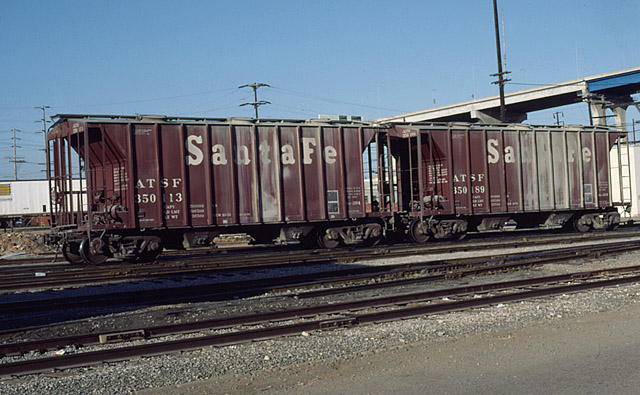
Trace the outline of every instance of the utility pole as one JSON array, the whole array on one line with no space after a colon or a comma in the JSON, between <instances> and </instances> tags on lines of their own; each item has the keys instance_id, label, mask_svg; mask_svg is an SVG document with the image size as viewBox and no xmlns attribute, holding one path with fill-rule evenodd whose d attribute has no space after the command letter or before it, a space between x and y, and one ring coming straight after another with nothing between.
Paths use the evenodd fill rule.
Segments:
<instances>
[{"instance_id":1,"label":"utility pole","mask_svg":"<svg viewBox=\"0 0 640 395\"><path fill-rule=\"evenodd\" d=\"M51 106L42 105L42 106L32 108L37 109L42 109L42 118L41 120L43 125L44 145L45 156L46 172L47 180L50 176L50 169L48 143L47 136L46 117L45 110Z\"/></svg>"},{"instance_id":2,"label":"utility pole","mask_svg":"<svg viewBox=\"0 0 640 395\"><path fill-rule=\"evenodd\" d=\"M17 154L17 148L20 148L17 144L17 140L20 140L20 138L16 137L16 132L20 132L21 130L14 128L12 128L13 136L12 141L13 139L13 157L6 157L6 159L8 159L12 162L14 163L14 180L18 180L17 173L17 164L20 163L25 163L24 157L18 157Z\"/></svg>"},{"instance_id":3,"label":"utility pole","mask_svg":"<svg viewBox=\"0 0 640 395\"><path fill-rule=\"evenodd\" d=\"M249 87L253 88L254 94L254 100L255 101L246 103L240 104L240 106L252 105L254 107L255 111L255 118L257 119L259 118L258 111L258 107L261 105L268 104L272 104L268 101L258 101L257 94L257 89L260 87L270 87L270 85L262 83L252 83L254 84L249 84L243 85L238 87L239 89L247 87Z\"/></svg>"},{"instance_id":4,"label":"utility pole","mask_svg":"<svg viewBox=\"0 0 640 395\"><path fill-rule=\"evenodd\" d=\"M508 71L503 72L502 67L502 59L500 45L499 20L498 19L497 4L496 0L493 0L494 20L495 27L496 45L497 55L498 69L498 73L489 75L491 76L498 77L498 81L492 82L499 85L500 99L500 119L502 123L506 123L506 113L504 93L504 84L510 79L505 79L503 75L511 73Z\"/></svg>"}]
</instances>

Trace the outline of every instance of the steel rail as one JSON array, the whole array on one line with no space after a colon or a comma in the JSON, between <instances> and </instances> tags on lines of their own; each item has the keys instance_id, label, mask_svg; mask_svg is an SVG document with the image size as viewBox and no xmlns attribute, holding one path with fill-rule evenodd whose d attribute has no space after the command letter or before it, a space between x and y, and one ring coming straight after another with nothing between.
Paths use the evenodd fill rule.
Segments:
<instances>
[{"instance_id":1,"label":"steel rail","mask_svg":"<svg viewBox=\"0 0 640 395\"><path fill-rule=\"evenodd\" d=\"M520 287L544 284L588 279L611 274L625 274L640 271L640 266L635 266L559 275L469 286L375 298L363 301L345 302L321 306L312 306L283 310L279 312L270 312L211 319L195 322L155 326L146 328L131 329L119 333L139 333L144 332L147 338L193 332L203 330L213 330L224 329L242 325L254 325L276 320L284 320L319 314L335 314L343 311L354 310L370 307L378 307L393 304L420 301L463 294L493 291L515 287ZM118 335L112 331L103 333L78 335L52 339L48 339L4 344L0 345L0 355L12 355L37 350L58 349L65 346L98 344L100 336Z\"/></svg>"},{"instance_id":2,"label":"steel rail","mask_svg":"<svg viewBox=\"0 0 640 395\"><path fill-rule=\"evenodd\" d=\"M48 270L47 274L51 276L60 273L66 273L67 269L102 272L110 270L132 274L146 270L161 269L189 270L216 269L247 267L247 261L257 261L262 264L277 264L283 261L290 263L308 263L318 260L324 261L335 260L370 259L388 255L395 256L401 256L426 253L437 254L478 249L505 248L505 240L489 241L480 239L476 241L434 243L420 244L407 244L369 248L343 248L336 250L302 250L270 251L266 254L242 251L220 255L199 253L190 258L173 262L166 259L160 259L156 264L126 264L114 263L97 266L58 264L32 268L28 267L18 267L0 268L0 275L2 279L12 277L16 279L31 279L35 274L31 271L25 274L25 270L37 270L44 271ZM624 239L639 233L632 231L619 231L615 232L592 232L585 234L571 234L560 237L545 235L528 236L507 237L507 245L518 247L555 243L567 243L593 240ZM7 262L20 263L16 260Z\"/></svg>"},{"instance_id":3,"label":"steel rail","mask_svg":"<svg viewBox=\"0 0 640 395\"><path fill-rule=\"evenodd\" d=\"M115 293L93 296L91 302L92 307L116 306L124 303L141 305L160 302L169 303L224 300L230 296L239 297L246 297L267 292L275 292L293 288L305 288L369 280L376 277L385 279L374 284L354 285L347 289L333 288L299 293L298 297L307 298L386 287L390 287L495 272L511 270L552 261L563 258L573 258L597 254L618 253L640 248L640 241L615 243L547 250L525 254L519 253L509 254L481 259L469 258L421 262L415 263L351 269L314 274L315 280L310 281L307 274L260 280L242 281L215 285L215 290L209 285L174 287L151 291ZM86 296L0 303L0 315L8 315L17 311L23 313L68 309L87 305ZM417 276L416 273L427 271L428 276ZM389 278L407 277L411 275L415 277L394 280Z\"/></svg>"},{"instance_id":4,"label":"steel rail","mask_svg":"<svg viewBox=\"0 0 640 395\"><path fill-rule=\"evenodd\" d=\"M267 339L309 331L328 329L411 318L420 316L461 310L546 296L583 291L589 289L640 282L640 266L610 269L532 279L520 280L403 295L332 305L325 305L250 316L230 317L225 325L230 328L232 321L235 325L266 324L278 321L329 314L348 313L348 315L336 318L313 320L299 323L278 325L262 328L162 342L144 344L120 348L87 352L0 364L0 377L36 373L54 369L64 369L106 362L124 360L135 357L159 355L179 351L186 351L211 346L220 346ZM467 296L464 300L399 308L371 313L353 314L354 310L430 300L434 298L441 298L447 295ZM474 297L478 292L503 291L514 288L521 291L491 296ZM633 273L637 275L601 280L594 279L597 276ZM534 289L522 291L522 287L540 286L555 285L548 288ZM559 285L555 284L569 281L583 281L579 284Z\"/></svg>"},{"instance_id":5,"label":"steel rail","mask_svg":"<svg viewBox=\"0 0 640 395\"><path fill-rule=\"evenodd\" d=\"M299 250L262 254L241 253L217 256L213 262L210 255L173 262L160 260L161 264L123 264L94 267L75 265L73 267L57 265L48 269L40 267L23 274L26 268L0 270L0 291L7 291L40 287L56 287L90 283L99 283L130 280L149 279L175 274L191 274L249 267L315 263L331 261L347 261L405 256L420 254L441 254L479 249L506 248L503 240L498 242L461 243L451 242L444 245L417 245L385 246L373 248L342 249L338 251L314 250ZM580 241L617 239L630 237L628 232L596 232L552 238L547 235L540 237L511 241L514 247L519 247L555 243L568 243Z\"/></svg>"}]
</instances>

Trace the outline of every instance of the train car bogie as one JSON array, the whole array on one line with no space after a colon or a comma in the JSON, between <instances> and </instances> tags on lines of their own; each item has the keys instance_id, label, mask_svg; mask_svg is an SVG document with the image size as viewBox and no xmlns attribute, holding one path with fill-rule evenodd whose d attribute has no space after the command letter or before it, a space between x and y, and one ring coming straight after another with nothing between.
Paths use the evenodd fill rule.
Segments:
<instances>
[{"instance_id":1,"label":"train car bogie","mask_svg":"<svg viewBox=\"0 0 640 395\"><path fill-rule=\"evenodd\" d=\"M593 229L600 229L613 230L617 229L620 223L620 216L618 212L599 212L595 213L576 214L573 218L572 222L574 230L581 233L587 232Z\"/></svg>"},{"instance_id":2,"label":"train car bogie","mask_svg":"<svg viewBox=\"0 0 640 395\"><path fill-rule=\"evenodd\" d=\"M330 249L337 248L340 244L340 239L341 239L339 230L334 228L322 228L318 230L317 237L317 243L321 248Z\"/></svg>"},{"instance_id":3,"label":"train car bogie","mask_svg":"<svg viewBox=\"0 0 640 395\"><path fill-rule=\"evenodd\" d=\"M85 263L95 265L101 264L105 262L109 257L107 250L107 245L104 239L100 237L93 237L85 236L80 244L79 252Z\"/></svg>"},{"instance_id":4,"label":"train car bogie","mask_svg":"<svg viewBox=\"0 0 640 395\"><path fill-rule=\"evenodd\" d=\"M413 219L409 225L408 230L408 236L410 240L416 243L425 243L432 239L429 231L429 227L426 222L419 219Z\"/></svg>"}]
</instances>

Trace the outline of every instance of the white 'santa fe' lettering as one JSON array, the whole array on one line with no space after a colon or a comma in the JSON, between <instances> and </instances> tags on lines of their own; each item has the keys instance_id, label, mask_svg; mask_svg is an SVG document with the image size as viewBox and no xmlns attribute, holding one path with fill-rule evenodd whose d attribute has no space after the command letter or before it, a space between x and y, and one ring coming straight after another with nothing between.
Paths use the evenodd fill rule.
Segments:
<instances>
[{"instance_id":1,"label":"white 'santa fe' lettering","mask_svg":"<svg viewBox=\"0 0 640 395\"><path fill-rule=\"evenodd\" d=\"M498 139L487 139L487 159L489 164L494 164L500 162L500 153L498 149L499 143ZM505 146L504 151L504 157L505 163L516 163L516 157L515 150L513 146Z\"/></svg>"},{"instance_id":2,"label":"white 'santa fe' lettering","mask_svg":"<svg viewBox=\"0 0 640 395\"><path fill-rule=\"evenodd\" d=\"M188 166L196 166L202 164L204 160L203 143L203 137L199 135L189 135L186 140L186 162ZM306 165L312 164L318 143L316 137L302 137L302 163ZM220 144L216 144L211 147L211 163L215 166L228 164L228 154L224 145ZM280 149L280 160L283 165L295 165L297 161L296 149L290 144L283 144ZM250 147L243 145L236 145L234 159L235 163L239 165L247 165L251 164L252 157ZM273 154L273 147L266 141L261 141L258 146L259 161L264 165L268 165L272 163ZM322 159L328 164L333 164L337 163L338 151L334 146L328 145L322 149Z\"/></svg>"},{"instance_id":3,"label":"white 'santa fe' lettering","mask_svg":"<svg viewBox=\"0 0 640 395\"><path fill-rule=\"evenodd\" d=\"M335 148L331 146L327 146L324 150L324 158L327 164L333 164L336 162L337 152Z\"/></svg>"},{"instance_id":4,"label":"white 'santa fe' lettering","mask_svg":"<svg viewBox=\"0 0 640 395\"><path fill-rule=\"evenodd\" d=\"M500 155L498 150L497 149L498 143L499 145L498 140L494 139L488 139L487 143L488 157L488 163L493 164L498 163L499 161Z\"/></svg>"},{"instance_id":5,"label":"white 'santa fe' lettering","mask_svg":"<svg viewBox=\"0 0 640 395\"><path fill-rule=\"evenodd\" d=\"M270 147L267 141L262 141L259 146L259 151L261 159L262 164L266 165L271 163L272 162L269 156L271 152L271 145Z\"/></svg>"},{"instance_id":6,"label":"white 'santa fe' lettering","mask_svg":"<svg viewBox=\"0 0 640 395\"><path fill-rule=\"evenodd\" d=\"M227 164L226 151L223 145L221 144L217 144L212 147L212 164L215 165L225 165Z\"/></svg>"},{"instance_id":7,"label":"white 'santa fe' lettering","mask_svg":"<svg viewBox=\"0 0 640 395\"><path fill-rule=\"evenodd\" d=\"M515 163L515 151L513 147L511 146L506 146L505 149L505 162L508 163Z\"/></svg>"},{"instance_id":8,"label":"white 'santa fe' lettering","mask_svg":"<svg viewBox=\"0 0 640 395\"><path fill-rule=\"evenodd\" d=\"M237 147L236 145L236 164L241 165L247 165L251 163L251 161L249 155L249 150L247 146L242 145L238 145Z\"/></svg>"},{"instance_id":9,"label":"white 'santa fe' lettering","mask_svg":"<svg viewBox=\"0 0 640 395\"><path fill-rule=\"evenodd\" d=\"M287 144L281 147L281 151L282 155L281 158L282 164L287 165L292 165L296 163L293 148L292 146Z\"/></svg>"},{"instance_id":10,"label":"white 'santa fe' lettering","mask_svg":"<svg viewBox=\"0 0 640 395\"><path fill-rule=\"evenodd\" d=\"M187 165L198 165L202 163L203 159L203 151L195 144L202 144L202 136L192 135L187 137L186 146L187 144L187 150L189 154L186 161Z\"/></svg>"},{"instance_id":11,"label":"white 'santa fe' lettering","mask_svg":"<svg viewBox=\"0 0 640 395\"><path fill-rule=\"evenodd\" d=\"M311 146L312 144L314 147L317 145L316 140L315 138L309 137L304 137L302 138L303 142L303 163L306 164L311 164L312 162L311 154L315 151L314 150Z\"/></svg>"}]
</instances>

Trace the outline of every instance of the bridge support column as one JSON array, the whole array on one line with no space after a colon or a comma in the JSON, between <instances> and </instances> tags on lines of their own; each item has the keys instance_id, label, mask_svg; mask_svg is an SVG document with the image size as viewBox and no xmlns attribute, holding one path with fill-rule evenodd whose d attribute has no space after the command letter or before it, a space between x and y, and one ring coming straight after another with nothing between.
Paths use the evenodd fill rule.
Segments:
<instances>
[{"instance_id":1,"label":"bridge support column","mask_svg":"<svg viewBox=\"0 0 640 395\"><path fill-rule=\"evenodd\" d=\"M622 130L626 130L626 116L627 106L616 106L612 108L612 110L614 114L615 125L617 129Z\"/></svg>"},{"instance_id":2,"label":"bridge support column","mask_svg":"<svg viewBox=\"0 0 640 395\"><path fill-rule=\"evenodd\" d=\"M599 101L595 102L590 100L589 104L591 112L591 116L593 125L597 126L601 126L606 125L606 109L603 102Z\"/></svg>"},{"instance_id":3,"label":"bridge support column","mask_svg":"<svg viewBox=\"0 0 640 395\"><path fill-rule=\"evenodd\" d=\"M614 125L617 129L626 130L626 112L629 104L634 102L630 97L624 98L627 100L621 100L620 98L610 99L603 95L595 99L592 98L588 100L591 112L592 121L595 126L607 126L607 120L606 110L610 108L613 113Z\"/></svg>"}]
</instances>

